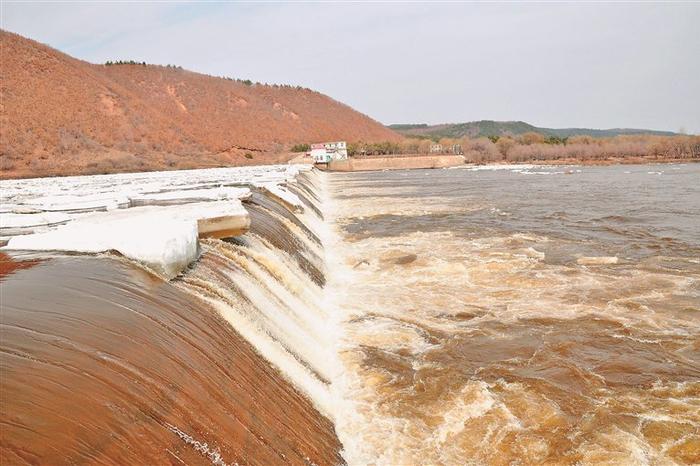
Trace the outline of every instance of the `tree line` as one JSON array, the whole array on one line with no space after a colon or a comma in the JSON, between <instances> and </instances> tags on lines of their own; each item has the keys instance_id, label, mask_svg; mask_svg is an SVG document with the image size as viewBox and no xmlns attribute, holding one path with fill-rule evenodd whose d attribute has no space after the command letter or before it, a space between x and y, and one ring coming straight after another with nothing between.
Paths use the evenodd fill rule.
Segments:
<instances>
[{"instance_id":1,"label":"tree line","mask_svg":"<svg viewBox=\"0 0 700 466\"><path fill-rule=\"evenodd\" d=\"M312 92L316 92L309 88L298 85L283 84L255 82L249 79L234 78L227 76L216 76L207 74L206 76L223 79L224 80L237 82L249 86L265 86L280 89L293 89L301 91L302 90ZM135 65L146 66L150 65L144 61L139 62L134 60L114 60L116 61L109 60L104 63L105 66L124 65ZM170 69L183 70L183 66L168 64L165 67Z\"/></svg>"},{"instance_id":2,"label":"tree line","mask_svg":"<svg viewBox=\"0 0 700 466\"><path fill-rule=\"evenodd\" d=\"M423 138L407 138L399 142L349 142L347 148L349 156L380 155L454 153L457 146L469 163L522 162L529 161L584 160L598 160L633 157L664 159L700 159L700 136L679 135L675 136L639 135L622 135L604 138L596 138L589 136L574 136L562 138L530 132L524 134L471 138L467 137L455 138L442 138L437 141Z\"/></svg>"},{"instance_id":3,"label":"tree line","mask_svg":"<svg viewBox=\"0 0 700 466\"><path fill-rule=\"evenodd\" d=\"M137 65L146 66L147 64L145 61L139 62L132 60L119 60L117 61L107 61L105 62L105 66L121 65Z\"/></svg>"}]
</instances>

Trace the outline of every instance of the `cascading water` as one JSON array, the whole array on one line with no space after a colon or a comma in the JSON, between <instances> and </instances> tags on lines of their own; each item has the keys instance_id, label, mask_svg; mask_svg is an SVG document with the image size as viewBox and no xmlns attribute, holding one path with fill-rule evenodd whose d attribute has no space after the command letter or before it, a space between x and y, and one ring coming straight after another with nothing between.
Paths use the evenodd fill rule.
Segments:
<instances>
[{"instance_id":1,"label":"cascading water","mask_svg":"<svg viewBox=\"0 0 700 466\"><path fill-rule=\"evenodd\" d=\"M3 393L18 401L3 404L13 427L1 447L8 458L54 462L62 453L70 458L120 462L181 460L190 463L237 464L340 464L339 447L330 422L338 412L331 383L338 368L335 346L338 339L333 308L327 303L324 250L319 233L324 228L318 203L318 174L301 172L296 181L288 180L288 187L304 204L303 210L264 190L255 190L245 206L251 217L251 230L243 236L225 239L200 239L200 257L176 278L167 282L150 275L128 259L110 256L71 258L34 253L33 257L46 257L48 265L18 257L0 262L8 265L11 275L3 281L3 342L1 355L4 370ZM47 444L45 449L28 431L42 437L58 416L90 391L100 408L81 409L65 430L76 432L83 425L94 426L81 435L103 445L111 445L110 437L121 446L97 451L81 451L82 446L61 435L61 445ZM73 368L95 382L65 393L62 387L71 387L75 379L50 374L44 367L27 367L33 360L64 361L68 356L53 349L54 334L68 345L78 345L89 356L74 363ZM132 418L143 417L141 445L127 432ZM27 316L58 315L53 330ZM35 347L25 345L26 331L43 337ZM168 381L168 373L191 376L190 381ZM123 347L123 340L139 346L125 353L114 349ZM133 396L123 379L131 380L141 390ZM99 366L104 357L114 362L108 372ZM299 394L300 391L326 419L320 418ZM181 348L168 354L169 339ZM121 314L136 317L135 325L125 321ZM31 419L22 418L28 409L37 414ZM223 316L228 332L213 316ZM101 413L98 420L90 418L90 410ZM41 284L33 285L35 275L41 277ZM82 343L83 337L92 335L90 343ZM253 351L237 339L240 334ZM270 363L280 374L265 368ZM41 299L30 295L28 285ZM150 344L147 333L158 340ZM82 311L83 302L93 307ZM211 408L216 412L196 414ZM155 408L152 400L162 400Z\"/></svg>"},{"instance_id":2,"label":"cascading water","mask_svg":"<svg viewBox=\"0 0 700 466\"><path fill-rule=\"evenodd\" d=\"M245 205L251 216L251 230L244 236L225 240L211 239L201 241L202 254L199 259L174 283L212 304L231 324L248 341L289 380L312 400L319 410L332 419L337 409L330 385L339 366L334 348L338 338L332 307L327 302L323 286L326 282L323 246L317 229L322 225L316 192L319 174L305 172L298 181L288 185L307 206L302 213L272 197L256 192Z\"/></svg>"}]
</instances>

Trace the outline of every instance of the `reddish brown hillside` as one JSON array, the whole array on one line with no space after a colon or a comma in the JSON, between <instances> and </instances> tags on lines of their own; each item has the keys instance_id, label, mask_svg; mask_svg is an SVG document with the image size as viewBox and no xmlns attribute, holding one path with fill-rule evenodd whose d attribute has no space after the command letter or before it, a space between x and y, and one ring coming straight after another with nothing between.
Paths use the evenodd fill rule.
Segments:
<instances>
[{"instance_id":1,"label":"reddish brown hillside","mask_svg":"<svg viewBox=\"0 0 700 466\"><path fill-rule=\"evenodd\" d=\"M243 82L213 77L170 67L147 65L95 65L75 59L51 48L12 33L0 31L1 74L0 89L0 175L4 177L55 175L269 163L287 159L285 152L291 144L336 139L355 141L398 141L401 137L372 119L318 92L289 86L263 85L247 85Z\"/></svg>"}]
</instances>

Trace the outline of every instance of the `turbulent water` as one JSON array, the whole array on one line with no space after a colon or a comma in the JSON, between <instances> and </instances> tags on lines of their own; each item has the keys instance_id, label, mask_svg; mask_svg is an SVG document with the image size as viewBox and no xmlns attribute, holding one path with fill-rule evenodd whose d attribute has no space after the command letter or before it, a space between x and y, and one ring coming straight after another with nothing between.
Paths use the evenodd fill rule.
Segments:
<instances>
[{"instance_id":1,"label":"turbulent water","mask_svg":"<svg viewBox=\"0 0 700 466\"><path fill-rule=\"evenodd\" d=\"M0 357L1 428L0 457L1 464L99 464L332 465L341 463L340 446L331 422L329 381L334 334L323 330L327 315L321 303L325 278L319 241L283 201L256 193L246 206L253 219L250 233L238 238L201 240L201 257L175 280L167 281L114 254L87 256L13 252L11 256L0 254L0 291L2 298ZM321 221L310 205L309 217Z\"/></svg>"},{"instance_id":2,"label":"turbulent water","mask_svg":"<svg viewBox=\"0 0 700 466\"><path fill-rule=\"evenodd\" d=\"M2 278L2 314L0 354L2 409L0 452L1 464L260 464L336 464L340 459L332 425L302 395L280 377L211 307L174 286L119 259L74 256L19 262L20 270ZM4 257L2 265L14 264Z\"/></svg>"},{"instance_id":3,"label":"turbulent water","mask_svg":"<svg viewBox=\"0 0 700 466\"><path fill-rule=\"evenodd\" d=\"M667 165L659 166L524 168L513 170L441 170L334 174L327 179L329 219L338 231L337 243L327 245L337 308L343 309L343 376L336 387L353 405L335 424L351 464L700 464L700 165Z\"/></svg>"},{"instance_id":4,"label":"turbulent water","mask_svg":"<svg viewBox=\"0 0 700 466\"><path fill-rule=\"evenodd\" d=\"M12 258L0 256L2 433L0 449L4 463L166 463L351 465L574 464L700 464L700 165L428 170L342 174L301 171L286 187L302 201L303 209L257 190L244 204L251 217L251 231L237 238L200 240L200 258L176 278L168 282L111 253L96 257L14 253ZM12 202L45 189L39 180L28 188L18 181ZM60 187L69 192L84 180L77 178ZM230 175L211 172L216 181Z\"/></svg>"}]
</instances>

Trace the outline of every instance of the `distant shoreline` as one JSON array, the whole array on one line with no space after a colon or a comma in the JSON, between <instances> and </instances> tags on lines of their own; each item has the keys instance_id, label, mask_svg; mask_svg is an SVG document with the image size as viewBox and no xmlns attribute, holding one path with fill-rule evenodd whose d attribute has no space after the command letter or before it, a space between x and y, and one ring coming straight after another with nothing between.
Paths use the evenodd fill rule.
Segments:
<instances>
[{"instance_id":1,"label":"distant shoreline","mask_svg":"<svg viewBox=\"0 0 700 466\"><path fill-rule=\"evenodd\" d=\"M662 164L685 163L700 163L700 159L696 158L674 159L667 158L651 159L647 157L627 157L623 158L612 158L600 160L565 159L557 160L537 160L517 162L475 164L471 163L465 165L481 166L488 165L502 165L506 166L529 165L555 165L560 166L571 165L594 166L631 165L645 165Z\"/></svg>"},{"instance_id":2,"label":"distant shoreline","mask_svg":"<svg viewBox=\"0 0 700 466\"><path fill-rule=\"evenodd\" d=\"M511 166L536 165L543 166L568 166L572 165L581 166L643 165L683 163L695 163L700 162L699 158L661 158L639 157L614 157L603 159L590 160L572 158L551 160L497 161L492 161L481 163L470 162L465 160L464 164L455 163L454 159L464 157L460 155L439 154L392 154L386 155L355 156L348 159L349 164L342 161L334 162L339 165L343 164L348 166L326 167L316 167L323 170L344 172L363 171L375 171L389 169L422 169L500 166L506 167ZM426 164L421 164L421 160L425 160Z\"/></svg>"},{"instance_id":3,"label":"distant shoreline","mask_svg":"<svg viewBox=\"0 0 700 466\"><path fill-rule=\"evenodd\" d=\"M700 163L700 158L662 158L636 157L620 157L595 160L569 159L545 160L530 160L514 162L505 161L501 162L497 161L481 163L465 162L464 166L472 166L499 165L503 166L534 165L574 165L591 166L667 164L676 163ZM204 169L229 168L240 166L238 165L231 165L227 166L214 166L192 167L180 169L172 169L164 168L156 170L131 170L103 173L77 173L71 172L63 174L50 174L44 176L23 172L18 176L8 176L0 170L0 181L37 178L46 178L74 176L89 176L115 174L121 173L125 174L132 173L145 173L157 171L180 171ZM290 153L280 158L277 163L311 164L311 160L306 160L298 154ZM425 154L389 154L387 155L371 155L350 158L354 159L373 159L399 157L429 157ZM256 166L275 165L275 163L260 163ZM250 166L254 164L246 164L241 166Z\"/></svg>"}]
</instances>

